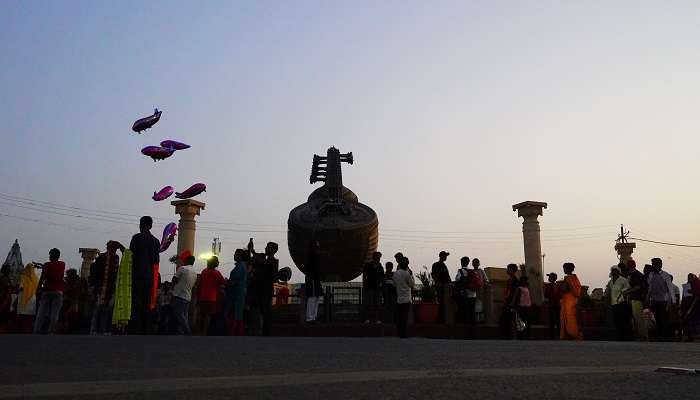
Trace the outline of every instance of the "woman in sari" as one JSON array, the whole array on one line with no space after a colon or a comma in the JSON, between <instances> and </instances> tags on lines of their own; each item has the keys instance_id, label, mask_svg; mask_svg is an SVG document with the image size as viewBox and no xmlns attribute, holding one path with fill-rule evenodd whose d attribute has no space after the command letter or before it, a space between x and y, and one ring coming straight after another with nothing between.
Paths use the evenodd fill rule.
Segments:
<instances>
[{"instance_id":1,"label":"woman in sari","mask_svg":"<svg viewBox=\"0 0 700 400\"><path fill-rule=\"evenodd\" d=\"M562 339L583 340L583 336L579 328L577 320L577 304L582 292L580 282L577 277L573 272L575 268L573 263L568 262L563 264L563 270L566 275L561 285L561 307L560 316L561 320L560 337Z\"/></svg>"},{"instance_id":2,"label":"woman in sari","mask_svg":"<svg viewBox=\"0 0 700 400\"><path fill-rule=\"evenodd\" d=\"M28 263L21 272L20 277L19 295L17 305L17 333L29 334L33 332L33 322L36 312L36 292L39 279L35 271L35 267L33 263Z\"/></svg>"}]
</instances>

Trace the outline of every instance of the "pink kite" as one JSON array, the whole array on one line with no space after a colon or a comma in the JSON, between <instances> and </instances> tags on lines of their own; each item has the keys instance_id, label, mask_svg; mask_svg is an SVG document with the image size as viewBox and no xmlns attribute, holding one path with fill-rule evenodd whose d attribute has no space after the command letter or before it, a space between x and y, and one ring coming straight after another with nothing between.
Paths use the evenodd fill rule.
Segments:
<instances>
[{"instance_id":1,"label":"pink kite","mask_svg":"<svg viewBox=\"0 0 700 400\"><path fill-rule=\"evenodd\" d=\"M187 199L195 196L205 191L206 191L206 185L203 183L198 183L194 184L189 188L183 192L177 192L175 193L175 197L181 199Z\"/></svg>"},{"instance_id":2,"label":"pink kite","mask_svg":"<svg viewBox=\"0 0 700 400\"><path fill-rule=\"evenodd\" d=\"M165 186L159 191L154 193L152 197L153 201L161 201L166 199L171 196L174 192L174 188L171 186Z\"/></svg>"},{"instance_id":3,"label":"pink kite","mask_svg":"<svg viewBox=\"0 0 700 400\"><path fill-rule=\"evenodd\" d=\"M163 252L168 249L170 245L174 240L177 233L177 225L171 222L165 226L162 237L160 247L160 252Z\"/></svg>"},{"instance_id":4,"label":"pink kite","mask_svg":"<svg viewBox=\"0 0 700 400\"><path fill-rule=\"evenodd\" d=\"M157 146L148 146L141 149L141 153L150 157L155 161L162 160L171 156L175 151L174 149Z\"/></svg>"},{"instance_id":5,"label":"pink kite","mask_svg":"<svg viewBox=\"0 0 700 400\"><path fill-rule=\"evenodd\" d=\"M136 120L132 126L132 130L139 133L139 134L143 131L150 128L158 122L161 116L162 112L156 108L151 116L146 117Z\"/></svg>"},{"instance_id":6,"label":"pink kite","mask_svg":"<svg viewBox=\"0 0 700 400\"><path fill-rule=\"evenodd\" d=\"M165 148L170 148L176 150L182 150L190 148L191 146L187 144L172 140L165 140L160 143L160 145Z\"/></svg>"}]
</instances>

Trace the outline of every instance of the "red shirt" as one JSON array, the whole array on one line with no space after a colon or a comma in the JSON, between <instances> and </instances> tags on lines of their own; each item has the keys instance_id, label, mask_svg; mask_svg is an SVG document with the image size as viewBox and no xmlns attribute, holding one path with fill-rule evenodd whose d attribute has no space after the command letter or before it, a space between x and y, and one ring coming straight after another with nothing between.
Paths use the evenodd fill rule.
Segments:
<instances>
[{"instance_id":1,"label":"red shirt","mask_svg":"<svg viewBox=\"0 0 700 400\"><path fill-rule=\"evenodd\" d=\"M45 291L56 291L63 292L65 286L64 277L65 267L65 263L61 261L51 261L43 264L43 276L44 280L43 289Z\"/></svg>"},{"instance_id":2,"label":"red shirt","mask_svg":"<svg viewBox=\"0 0 700 400\"><path fill-rule=\"evenodd\" d=\"M218 270L206 268L201 274L199 285L199 301L208 301L215 302L217 299L217 295L221 286L225 283L225 279Z\"/></svg>"}]
</instances>

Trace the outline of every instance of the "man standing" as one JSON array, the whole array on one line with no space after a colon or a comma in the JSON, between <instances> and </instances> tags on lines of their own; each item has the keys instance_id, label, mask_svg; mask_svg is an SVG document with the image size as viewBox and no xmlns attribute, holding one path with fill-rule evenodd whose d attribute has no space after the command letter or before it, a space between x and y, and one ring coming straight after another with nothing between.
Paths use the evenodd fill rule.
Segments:
<instances>
[{"instance_id":1,"label":"man standing","mask_svg":"<svg viewBox=\"0 0 700 400\"><path fill-rule=\"evenodd\" d=\"M247 246L254 264L252 283L255 298L254 300L262 320L262 335L269 336L271 332L271 323L272 299L274 292L274 284L277 280L277 275L279 267L279 261L274 257L278 249L278 244L274 242L268 242L262 255L255 253L252 237Z\"/></svg>"},{"instance_id":2,"label":"man standing","mask_svg":"<svg viewBox=\"0 0 700 400\"><path fill-rule=\"evenodd\" d=\"M192 269L195 259L189 250L185 250L180 254L179 259L183 265L179 267L172 280L174 285L172 296L171 305L176 324L176 334L181 335L191 335L191 331L189 323L189 314L188 312L191 300L192 291L197 279L197 275Z\"/></svg>"},{"instance_id":3,"label":"man standing","mask_svg":"<svg viewBox=\"0 0 700 400\"><path fill-rule=\"evenodd\" d=\"M396 298L396 289L393 282L393 270L394 264L391 262L385 262L385 269L383 289L383 298L385 310L385 315L389 322L393 322L395 320Z\"/></svg>"},{"instance_id":4,"label":"man standing","mask_svg":"<svg viewBox=\"0 0 700 400\"><path fill-rule=\"evenodd\" d=\"M141 334L149 334L152 323L150 303L154 277L153 272L154 265L159 264L159 256L160 242L150 232L153 222L150 216L141 217L139 226L140 232L132 237L129 248L132 252L133 256L132 277L132 325L131 329L132 333Z\"/></svg>"},{"instance_id":5,"label":"man standing","mask_svg":"<svg viewBox=\"0 0 700 400\"><path fill-rule=\"evenodd\" d=\"M415 286L415 281L412 272L409 268L409 262L408 258L402 255L396 258L400 260L398 263L397 270L393 275L393 280L397 293L397 330L400 338L408 338L408 316L412 299L412 290Z\"/></svg>"},{"instance_id":6,"label":"man standing","mask_svg":"<svg viewBox=\"0 0 700 400\"><path fill-rule=\"evenodd\" d=\"M452 282L450 276L449 271L445 263L446 260L450 253L442 250L439 254L439 260L432 265L431 271L431 275L436 285L437 297L439 306L438 315L438 323L445 323L445 304L444 306L446 285Z\"/></svg>"},{"instance_id":7,"label":"man standing","mask_svg":"<svg viewBox=\"0 0 700 400\"><path fill-rule=\"evenodd\" d=\"M657 333L658 339L663 340L667 339L669 334L668 327L668 315L669 309L675 301L674 291L672 285L669 274L662 270L662 260L659 258L652 258L652 270L648 278L648 282L649 288L647 297L649 303L649 307L654 315L656 321Z\"/></svg>"},{"instance_id":8,"label":"man standing","mask_svg":"<svg viewBox=\"0 0 700 400\"><path fill-rule=\"evenodd\" d=\"M64 277L65 269L65 262L59 261L60 255L60 251L54 247L49 253L49 261L43 265L41 276L38 283L38 295L40 300L34 328L34 334L40 333L43 327L46 317L49 316L49 321L48 334L55 334L58 326L59 315L63 302L63 294L65 287Z\"/></svg>"},{"instance_id":9,"label":"man standing","mask_svg":"<svg viewBox=\"0 0 700 400\"><path fill-rule=\"evenodd\" d=\"M561 297L559 284L557 281L558 277L556 273L547 273L548 283L545 284L544 291L544 295L548 302L548 316L550 336L551 339L558 339L560 335L560 303Z\"/></svg>"},{"instance_id":10,"label":"man standing","mask_svg":"<svg viewBox=\"0 0 700 400\"><path fill-rule=\"evenodd\" d=\"M520 284L516 274L518 270L518 266L515 264L508 264L507 267L508 280L506 283L503 309L500 318L500 325L503 339L513 339L514 329L513 323L515 314L512 305L514 302L514 297Z\"/></svg>"},{"instance_id":11,"label":"man standing","mask_svg":"<svg viewBox=\"0 0 700 400\"><path fill-rule=\"evenodd\" d=\"M630 288L625 293L628 297L630 302L634 332L635 332L638 339L644 341L648 340L648 334L646 324L643 316L644 302L646 300L648 284L642 273L636 269L636 265L635 261L631 259L627 261L627 268L629 279Z\"/></svg>"},{"instance_id":12,"label":"man standing","mask_svg":"<svg viewBox=\"0 0 700 400\"><path fill-rule=\"evenodd\" d=\"M630 317L624 295L630 288L630 286L627 279L621 276L621 271L618 265L611 267L610 278L611 278L606 287L606 293L609 297L614 319L614 323L617 335L617 340L621 341L630 339Z\"/></svg>"},{"instance_id":13,"label":"man standing","mask_svg":"<svg viewBox=\"0 0 700 400\"><path fill-rule=\"evenodd\" d=\"M366 263L363 268L363 274L365 309L365 323L370 323L370 319L373 319L377 324L381 323L379 316L379 307L381 302L382 286L384 279L384 270L381 263L381 258L382 254L379 252L374 252L372 256L372 260Z\"/></svg>"}]
</instances>

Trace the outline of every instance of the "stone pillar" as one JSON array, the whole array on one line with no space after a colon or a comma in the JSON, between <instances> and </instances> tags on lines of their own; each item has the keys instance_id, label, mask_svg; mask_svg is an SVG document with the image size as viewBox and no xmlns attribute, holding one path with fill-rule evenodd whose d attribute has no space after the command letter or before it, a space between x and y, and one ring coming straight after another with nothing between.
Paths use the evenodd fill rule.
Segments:
<instances>
[{"instance_id":1,"label":"stone pillar","mask_svg":"<svg viewBox=\"0 0 700 400\"><path fill-rule=\"evenodd\" d=\"M86 279L89 277L90 269L91 264L94 262L99 253L99 249L95 248L79 248L79 252L83 260L80 271L80 277Z\"/></svg>"},{"instance_id":2,"label":"stone pillar","mask_svg":"<svg viewBox=\"0 0 700 400\"><path fill-rule=\"evenodd\" d=\"M629 260L633 259L632 255L633 251L636 247L636 243L632 242L617 242L614 247L618 255L618 258L621 263L625 263Z\"/></svg>"},{"instance_id":3,"label":"stone pillar","mask_svg":"<svg viewBox=\"0 0 700 400\"><path fill-rule=\"evenodd\" d=\"M544 300L543 294L544 282L543 265L540 234L540 227L538 217L543 215L543 209L547 209L547 203L543 202L528 201L511 206L513 211L517 211L519 217L523 217L523 237L525 261L525 268L529 281L529 288L533 304L541 305Z\"/></svg>"},{"instance_id":4,"label":"stone pillar","mask_svg":"<svg viewBox=\"0 0 700 400\"><path fill-rule=\"evenodd\" d=\"M175 208L175 213L181 216L178 224L177 241L177 254L179 254L185 250L190 250L194 255L195 247L195 233L196 229L195 222L195 216L200 215L200 211L205 208L205 203L190 199L185 200L180 200L172 201L171 203Z\"/></svg>"}]
</instances>

